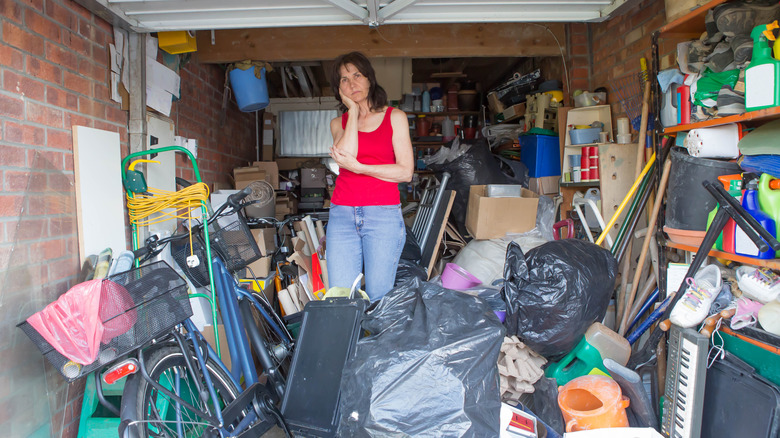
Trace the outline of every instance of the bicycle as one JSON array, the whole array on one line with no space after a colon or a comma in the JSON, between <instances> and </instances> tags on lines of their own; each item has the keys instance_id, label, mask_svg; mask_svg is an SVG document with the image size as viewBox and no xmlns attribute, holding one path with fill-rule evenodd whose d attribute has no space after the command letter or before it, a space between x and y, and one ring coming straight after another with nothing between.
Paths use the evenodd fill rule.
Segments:
<instances>
[{"instance_id":1,"label":"bicycle","mask_svg":"<svg viewBox=\"0 0 780 438\"><path fill-rule=\"evenodd\" d=\"M102 324L116 335L101 341L99 353L92 363L82 366L62 355L25 321L20 325L50 361L71 381L97 370L95 377L111 384L122 377L128 376L120 409L106 402L97 384L99 402L122 418L120 436L258 436L275 424L288 431L276 406L285 389L284 376L280 373L279 361L291 356L292 340L282 323L261 295L240 288L226 266L238 259L231 257L232 249L227 247L217 251L212 261L215 273L209 275L215 282L232 357L236 359L233 370L229 370L190 320L192 313L185 281L165 262L151 263L101 281L101 306L104 288L122 292L108 300L118 310L107 317L101 314ZM145 247L133 253L136 257L149 258L165 244L188 236L184 235L161 239L151 238ZM246 192L235 195L205 223L209 226L226 212L240 211L237 205ZM260 382L251 361L250 344L265 372L266 384ZM230 228L214 229L214 240L228 239ZM243 324L249 318L260 321L267 330L265 336L257 324ZM271 331L286 342L273 344L268 335ZM241 377L247 388L242 390ZM196 237L201 238L196 225ZM125 323L116 328L117 321Z\"/></svg>"}]
</instances>

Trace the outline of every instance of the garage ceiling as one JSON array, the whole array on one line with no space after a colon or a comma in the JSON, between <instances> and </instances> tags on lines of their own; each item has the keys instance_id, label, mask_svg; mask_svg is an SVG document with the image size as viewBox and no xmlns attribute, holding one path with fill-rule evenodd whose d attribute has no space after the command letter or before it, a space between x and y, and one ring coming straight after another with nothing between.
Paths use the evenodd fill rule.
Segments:
<instances>
[{"instance_id":1,"label":"garage ceiling","mask_svg":"<svg viewBox=\"0 0 780 438\"><path fill-rule=\"evenodd\" d=\"M139 32L151 32L169 30L198 30L360 25L375 27L388 24L454 23L535 22L583 22L604 20L629 0L384 0L166 0L76 0L81 4L111 22Z\"/></svg>"}]
</instances>

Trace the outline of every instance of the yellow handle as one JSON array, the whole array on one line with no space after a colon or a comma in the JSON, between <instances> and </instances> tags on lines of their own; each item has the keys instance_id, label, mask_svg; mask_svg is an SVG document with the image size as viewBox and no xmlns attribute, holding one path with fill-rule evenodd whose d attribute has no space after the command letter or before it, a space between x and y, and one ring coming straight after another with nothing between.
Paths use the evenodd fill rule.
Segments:
<instances>
[{"instance_id":1,"label":"yellow handle","mask_svg":"<svg viewBox=\"0 0 780 438\"><path fill-rule=\"evenodd\" d=\"M133 171L134 167L137 163L142 162L153 163L160 164L160 162L156 160L141 159L137 159L133 161L132 161L128 168L129 171Z\"/></svg>"},{"instance_id":2,"label":"yellow handle","mask_svg":"<svg viewBox=\"0 0 780 438\"><path fill-rule=\"evenodd\" d=\"M653 154L623 200L610 220L595 243L600 246L606 237L611 228L612 228L620 215L636 191L642 180L653 164L655 160L655 152Z\"/></svg>"}]
</instances>

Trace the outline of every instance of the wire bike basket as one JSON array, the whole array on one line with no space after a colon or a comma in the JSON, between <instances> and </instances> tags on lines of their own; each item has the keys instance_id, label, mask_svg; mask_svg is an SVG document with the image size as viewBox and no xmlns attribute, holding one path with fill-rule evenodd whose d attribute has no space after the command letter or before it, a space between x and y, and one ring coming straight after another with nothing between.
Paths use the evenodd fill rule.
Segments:
<instances>
[{"instance_id":1,"label":"wire bike basket","mask_svg":"<svg viewBox=\"0 0 780 438\"><path fill-rule=\"evenodd\" d=\"M57 300L18 325L47 359L69 383L139 348L153 339L171 331L174 327L192 315L186 282L165 262L160 261L100 280L94 280L76 285Z\"/></svg>"},{"instance_id":2,"label":"wire bike basket","mask_svg":"<svg viewBox=\"0 0 780 438\"><path fill-rule=\"evenodd\" d=\"M244 218L236 213L235 220L226 226L219 226L217 220L209 228L211 249L216 252L230 272L236 272L262 257L259 247ZM189 267L186 261L187 257L191 255L189 239L182 239L181 243L172 243L171 252L175 261L187 276L196 286L201 287L209 285L209 277L205 261L206 251L202 236L200 234L192 239L193 254L197 255L200 261L199 265L195 267Z\"/></svg>"}]
</instances>

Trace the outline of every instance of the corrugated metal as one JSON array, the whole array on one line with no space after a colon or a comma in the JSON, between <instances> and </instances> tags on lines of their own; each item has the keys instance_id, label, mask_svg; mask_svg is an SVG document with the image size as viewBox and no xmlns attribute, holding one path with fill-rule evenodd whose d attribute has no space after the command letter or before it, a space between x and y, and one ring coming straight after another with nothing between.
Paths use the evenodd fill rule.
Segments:
<instances>
[{"instance_id":1,"label":"corrugated metal","mask_svg":"<svg viewBox=\"0 0 780 438\"><path fill-rule=\"evenodd\" d=\"M416 0L381 1L377 0L169 0L90 0L79 3L95 3L107 9L134 29L142 31L223 29L275 27L353 25L367 25L376 26L385 24L506 22L570 22L602 20L626 0Z\"/></svg>"}]
</instances>

